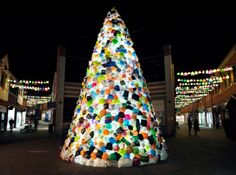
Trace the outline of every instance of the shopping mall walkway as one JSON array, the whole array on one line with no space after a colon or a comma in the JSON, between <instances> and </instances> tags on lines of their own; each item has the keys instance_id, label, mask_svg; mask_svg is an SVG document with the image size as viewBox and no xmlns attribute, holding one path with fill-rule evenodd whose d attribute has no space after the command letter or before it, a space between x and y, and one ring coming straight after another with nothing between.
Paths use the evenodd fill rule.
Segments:
<instances>
[{"instance_id":1,"label":"shopping mall walkway","mask_svg":"<svg viewBox=\"0 0 236 175\"><path fill-rule=\"evenodd\" d=\"M166 138L167 143L169 150L169 156L167 160L158 164L149 166L145 166L137 168L99 168L82 166L62 161L59 157L58 139L54 135L50 135L47 131L39 131L36 133L22 133L16 132L12 134L0 134L0 174L3 175L19 174L30 175L47 175L51 174L70 175L105 175L109 174L116 175L167 175L169 174L174 175L236 175L236 142L226 138L222 129L201 129L197 137L193 136L188 136L188 133L185 127L181 127L177 132L176 137Z\"/></svg>"}]
</instances>

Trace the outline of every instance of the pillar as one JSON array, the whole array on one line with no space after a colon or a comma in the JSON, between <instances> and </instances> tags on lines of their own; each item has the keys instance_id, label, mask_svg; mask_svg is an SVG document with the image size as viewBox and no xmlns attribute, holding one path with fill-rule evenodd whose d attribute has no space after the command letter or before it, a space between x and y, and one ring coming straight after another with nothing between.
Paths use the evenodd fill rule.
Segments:
<instances>
[{"instance_id":1,"label":"pillar","mask_svg":"<svg viewBox=\"0 0 236 175\"><path fill-rule=\"evenodd\" d=\"M175 125L176 121L175 110L174 91L175 85L174 71L174 67L172 63L171 51L171 47L170 45L166 45L163 49L164 49L164 58L165 72L165 76L166 94L166 119L165 117L166 123L166 127L168 136L174 136L176 131L176 127Z\"/></svg>"},{"instance_id":2,"label":"pillar","mask_svg":"<svg viewBox=\"0 0 236 175\"><path fill-rule=\"evenodd\" d=\"M56 117L55 132L57 135L61 135L63 129L63 125L64 101L64 90L65 72L65 59L66 61L65 52L65 48L61 47L58 48L57 59L57 67L56 74L57 72L56 85Z\"/></svg>"}]
</instances>

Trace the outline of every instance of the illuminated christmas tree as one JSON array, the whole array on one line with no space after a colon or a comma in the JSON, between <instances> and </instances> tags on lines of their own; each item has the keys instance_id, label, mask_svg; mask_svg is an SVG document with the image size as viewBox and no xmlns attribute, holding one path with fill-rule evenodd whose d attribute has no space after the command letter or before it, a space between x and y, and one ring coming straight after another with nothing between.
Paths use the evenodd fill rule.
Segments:
<instances>
[{"instance_id":1,"label":"illuminated christmas tree","mask_svg":"<svg viewBox=\"0 0 236 175\"><path fill-rule=\"evenodd\" d=\"M82 87L68 135L61 152L61 158L65 160L85 165L101 167L116 166L121 167L138 166L148 164L153 164L160 160L165 160L167 157L165 141L158 127L158 120L155 115L148 89L139 62L138 58L132 46L133 45L127 28L117 11L113 8L107 15L93 51L92 58L89 65Z\"/></svg>"}]
</instances>

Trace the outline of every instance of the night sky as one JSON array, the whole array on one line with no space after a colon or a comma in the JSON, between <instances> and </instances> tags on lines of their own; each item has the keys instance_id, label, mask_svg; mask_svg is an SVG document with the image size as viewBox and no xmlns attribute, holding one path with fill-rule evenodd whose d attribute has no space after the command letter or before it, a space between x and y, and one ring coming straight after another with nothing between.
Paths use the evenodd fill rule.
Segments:
<instances>
[{"instance_id":1,"label":"night sky","mask_svg":"<svg viewBox=\"0 0 236 175\"><path fill-rule=\"evenodd\" d=\"M202 69L214 68L218 66L229 51L236 42L236 27L235 20L236 14L227 7L214 4L214 7L200 4L188 4L176 6L175 4L165 4L152 1L129 1L129 3L124 0L110 1L101 1L94 3L93 1L87 0L88 3L78 4L62 4L58 7L53 5L39 4L30 4L16 10L8 8L7 13L1 13L0 20L0 54L8 53L9 57L10 71L19 79L33 79L52 80L56 67L57 46L61 45L67 47L67 56L77 58L80 65L79 58L83 60L83 64L88 65L97 37L107 13L111 8L115 6L125 22L129 30L132 39L134 43L134 47L140 60L151 59L157 64L157 69L164 70L161 62L163 51L163 45L168 44L172 44L173 63L174 61L176 71L186 71ZM83 68L78 68L78 75L85 75L87 65Z\"/></svg>"}]
</instances>

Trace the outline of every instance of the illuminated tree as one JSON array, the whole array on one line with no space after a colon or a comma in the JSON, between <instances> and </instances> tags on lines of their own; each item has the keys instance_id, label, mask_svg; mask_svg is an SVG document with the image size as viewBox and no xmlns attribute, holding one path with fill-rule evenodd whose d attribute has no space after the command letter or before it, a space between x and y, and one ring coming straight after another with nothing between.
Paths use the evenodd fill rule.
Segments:
<instances>
[{"instance_id":1,"label":"illuminated tree","mask_svg":"<svg viewBox=\"0 0 236 175\"><path fill-rule=\"evenodd\" d=\"M133 45L127 28L117 11L113 8L107 15L94 48L91 61L90 60L86 75L82 84L82 88L71 125L61 153L62 159L85 165L102 167L111 166L125 167L132 166L137 166L156 163L159 160L163 160L167 158L165 142L158 127L158 121L155 115L148 89L139 62L138 58L132 46Z\"/></svg>"}]
</instances>

